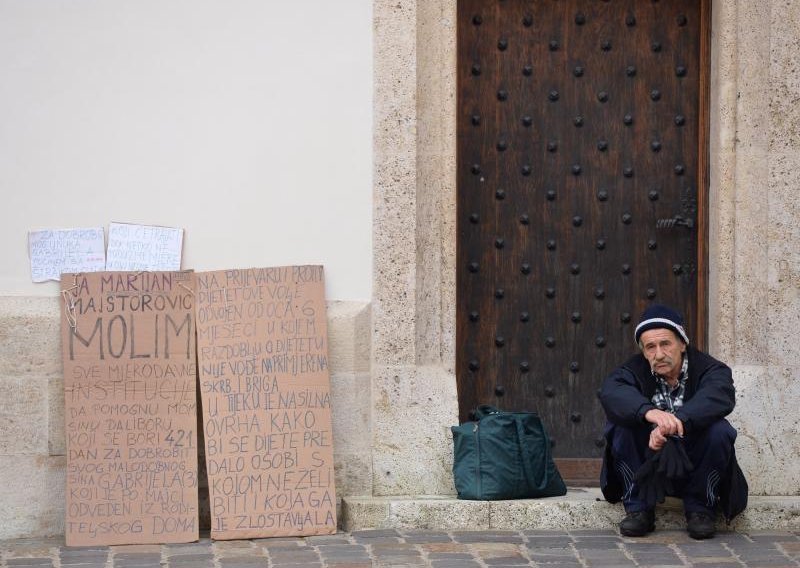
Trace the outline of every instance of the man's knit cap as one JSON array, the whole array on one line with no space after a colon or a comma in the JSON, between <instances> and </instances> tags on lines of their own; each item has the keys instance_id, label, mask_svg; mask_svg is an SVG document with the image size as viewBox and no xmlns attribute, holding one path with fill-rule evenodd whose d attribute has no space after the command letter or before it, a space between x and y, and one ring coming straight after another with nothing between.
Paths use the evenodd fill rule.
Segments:
<instances>
[{"instance_id":1,"label":"man's knit cap","mask_svg":"<svg viewBox=\"0 0 800 568\"><path fill-rule=\"evenodd\" d=\"M653 329L668 329L674 332L685 344L689 345L689 340L686 332L684 328L684 321L681 315L671 308L663 305L654 304L648 307L644 312L635 330L635 341L638 346L642 332Z\"/></svg>"}]
</instances>

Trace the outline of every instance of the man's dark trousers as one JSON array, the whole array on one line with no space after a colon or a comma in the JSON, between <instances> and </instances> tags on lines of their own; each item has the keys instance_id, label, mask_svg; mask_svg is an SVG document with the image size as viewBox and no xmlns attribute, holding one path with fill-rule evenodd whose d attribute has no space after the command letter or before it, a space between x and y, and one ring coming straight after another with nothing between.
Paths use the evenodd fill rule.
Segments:
<instances>
[{"instance_id":1,"label":"man's dark trousers","mask_svg":"<svg viewBox=\"0 0 800 568\"><path fill-rule=\"evenodd\" d=\"M683 498L685 513L698 512L713 514L718 496L719 484L728 469L737 432L726 419L720 419L710 425L707 429L687 434L684 438L685 448L694 468L687 478L676 483L676 490L672 496ZM615 474L619 477L624 488L623 501L626 512L644 511L649 508L638 497L638 488L634 480L634 475L646 458L650 433L652 424L644 424L640 427L630 428L608 423L606 440L610 438Z\"/></svg>"}]
</instances>

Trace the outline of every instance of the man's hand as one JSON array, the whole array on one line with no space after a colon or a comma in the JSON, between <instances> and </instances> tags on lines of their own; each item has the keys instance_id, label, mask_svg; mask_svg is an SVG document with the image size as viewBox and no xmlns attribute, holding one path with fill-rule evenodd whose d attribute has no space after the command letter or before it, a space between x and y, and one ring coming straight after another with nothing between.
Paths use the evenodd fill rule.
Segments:
<instances>
[{"instance_id":1,"label":"man's hand","mask_svg":"<svg viewBox=\"0 0 800 568\"><path fill-rule=\"evenodd\" d=\"M662 449L667 439L660 431L660 428L657 427L652 429L650 436L649 443L649 448L654 451L658 451Z\"/></svg>"},{"instance_id":2,"label":"man's hand","mask_svg":"<svg viewBox=\"0 0 800 568\"><path fill-rule=\"evenodd\" d=\"M683 436L684 432L684 429L682 421L672 414L658 409L650 409L645 415L645 420L656 425L660 431L662 436L673 435Z\"/></svg>"}]
</instances>

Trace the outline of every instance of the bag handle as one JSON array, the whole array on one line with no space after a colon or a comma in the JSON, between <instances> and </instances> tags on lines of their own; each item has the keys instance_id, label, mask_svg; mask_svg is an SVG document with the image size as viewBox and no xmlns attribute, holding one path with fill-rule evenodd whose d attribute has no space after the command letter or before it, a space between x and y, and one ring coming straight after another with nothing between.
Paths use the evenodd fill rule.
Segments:
<instances>
[{"instance_id":1,"label":"bag handle","mask_svg":"<svg viewBox=\"0 0 800 568\"><path fill-rule=\"evenodd\" d=\"M487 404L483 404L478 406L474 411L474 415L477 420L479 420L491 414L496 414L502 411L496 407Z\"/></svg>"},{"instance_id":2,"label":"bag handle","mask_svg":"<svg viewBox=\"0 0 800 568\"><path fill-rule=\"evenodd\" d=\"M527 481L535 486L535 490L540 492L545 490L550 481L548 474L548 466L551 460L550 449L550 443L549 439L545 434L544 446L545 450L543 459L542 470L542 478L540 483L535 482L533 474L530 470L530 466L525 458L525 453L523 450L523 444L524 434L521 419L517 416L515 421L518 439L518 445L524 474Z\"/></svg>"}]
</instances>

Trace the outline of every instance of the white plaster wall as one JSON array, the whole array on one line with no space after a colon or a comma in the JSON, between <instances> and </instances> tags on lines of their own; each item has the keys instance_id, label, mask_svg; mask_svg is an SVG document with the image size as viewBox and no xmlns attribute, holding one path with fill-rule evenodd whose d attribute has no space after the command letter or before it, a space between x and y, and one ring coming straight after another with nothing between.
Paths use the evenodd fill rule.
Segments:
<instances>
[{"instance_id":1,"label":"white plaster wall","mask_svg":"<svg viewBox=\"0 0 800 568\"><path fill-rule=\"evenodd\" d=\"M0 405L0 513L0 539L63 533L65 452L59 325L61 314L56 283L31 284L27 251L27 231L38 228L106 226L113 221L179 226L186 230L183 267L203 270L270 265L316 263L326 267L337 490L343 494L371 493L369 374L372 253L372 0L281 2L274 0L0 0L0 386L13 394Z\"/></svg>"},{"instance_id":2,"label":"white plaster wall","mask_svg":"<svg viewBox=\"0 0 800 568\"><path fill-rule=\"evenodd\" d=\"M116 221L185 227L184 268L203 270L268 265L319 263L326 266L327 297L339 300L367 300L371 297L372 93L372 0L282 2L247 0L69 0L0 0L0 243L0 295L56 295L56 284L31 284L27 251L27 231L34 228L97 226Z\"/></svg>"}]
</instances>

